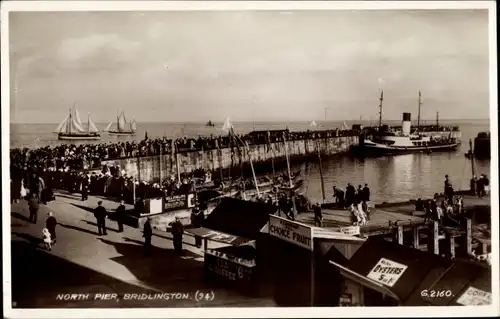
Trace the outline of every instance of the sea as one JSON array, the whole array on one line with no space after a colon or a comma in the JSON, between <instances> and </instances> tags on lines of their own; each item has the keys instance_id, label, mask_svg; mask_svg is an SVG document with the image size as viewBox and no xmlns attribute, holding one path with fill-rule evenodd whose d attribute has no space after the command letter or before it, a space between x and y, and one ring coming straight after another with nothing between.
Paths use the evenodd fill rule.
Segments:
<instances>
[{"instance_id":1,"label":"sea","mask_svg":"<svg viewBox=\"0 0 500 319\"><path fill-rule=\"evenodd\" d=\"M458 120L454 121L440 120L440 125L458 125L462 133L462 144L458 151L426 154L413 154L360 159L352 156L340 156L323 159L322 164L326 199L331 199L333 195L333 185L344 189L349 182L355 186L368 184L372 194L371 199L374 203L400 201L431 196L437 192L443 192L445 175L448 175L455 190L469 189L469 181L472 176L472 162L464 156L469 149L469 140L475 138L479 132L490 132L490 120ZM22 124L12 123L10 127L11 149L25 147L34 148L65 143L110 143L118 141L141 141L146 135L150 138L166 136L172 138L223 135L222 123L215 123L215 127L208 127L203 123L138 123L138 130L136 136L111 136L103 133L101 141L70 142L57 140L57 135L53 133L58 123L50 124ZM360 124L367 126L374 123L359 121L316 121L316 126L312 127L309 122L234 122L235 132L243 134L255 130L276 130L288 128L292 131L333 129L342 127L345 122L349 127L353 124ZM300 169L308 197L314 201L319 201L322 197L319 162L305 162L292 166L293 171ZM490 160L479 160L475 159L476 175L485 174L491 176ZM389 125L400 125L401 121L383 121ZM95 123L99 129L104 129L108 123ZM436 124L430 121L427 123L423 120L422 124Z\"/></svg>"}]
</instances>

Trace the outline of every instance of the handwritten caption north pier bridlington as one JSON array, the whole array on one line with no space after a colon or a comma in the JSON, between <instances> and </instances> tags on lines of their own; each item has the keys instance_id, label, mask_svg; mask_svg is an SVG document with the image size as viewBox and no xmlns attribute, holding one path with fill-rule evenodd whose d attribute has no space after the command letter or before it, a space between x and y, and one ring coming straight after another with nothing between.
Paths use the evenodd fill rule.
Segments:
<instances>
[{"instance_id":1,"label":"handwritten caption north pier bridlington","mask_svg":"<svg viewBox=\"0 0 500 319\"><path fill-rule=\"evenodd\" d=\"M207 301L211 301L215 299L215 295L213 291L198 291L194 292L190 292L146 293L126 293L122 294L112 293L64 293L56 295L56 300L65 301L109 301L132 300L163 300L167 301L174 300L192 300L198 302Z\"/></svg>"}]
</instances>

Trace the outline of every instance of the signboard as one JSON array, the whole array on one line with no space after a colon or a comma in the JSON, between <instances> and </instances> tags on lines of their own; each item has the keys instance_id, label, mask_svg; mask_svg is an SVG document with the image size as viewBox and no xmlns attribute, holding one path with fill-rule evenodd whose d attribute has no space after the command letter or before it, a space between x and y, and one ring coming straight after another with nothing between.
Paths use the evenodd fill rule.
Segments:
<instances>
[{"instance_id":1,"label":"signboard","mask_svg":"<svg viewBox=\"0 0 500 319\"><path fill-rule=\"evenodd\" d=\"M392 288L396 282L397 282L408 267L408 266L399 263L383 258L382 257L379 261L367 276L369 278L375 281L383 284Z\"/></svg>"},{"instance_id":2,"label":"signboard","mask_svg":"<svg viewBox=\"0 0 500 319\"><path fill-rule=\"evenodd\" d=\"M488 292L472 287L468 287L466 291L455 301L459 304L467 306L489 305L492 304L492 294Z\"/></svg>"},{"instance_id":3,"label":"signboard","mask_svg":"<svg viewBox=\"0 0 500 319\"><path fill-rule=\"evenodd\" d=\"M342 293L339 298L339 306L342 307L348 307L352 305L352 294L348 293Z\"/></svg>"},{"instance_id":4,"label":"signboard","mask_svg":"<svg viewBox=\"0 0 500 319\"><path fill-rule=\"evenodd\" d=\"M204 236L203 237L209 240L211 240L225 243L230 244L231 244L239 237L223 233L213 230L211 230Z\"/></svg>"},{"instance_id":5,"label":"signboard","mask_svg":"<svg viewBox=\"0 0 500 319\"><path fill-rule=\"evenodd\" d=\"M186 229L186 233L187 232L196 236L199 236L205 239L223 243L232 245L237 246L251 242L253 240L246 238L232 235L202 227L200 228L194 228Z\"/></svg>"},{"instance_id":6,"label":"signboard","mask_svg":"<svg viewBox=\"0 0 500 319\"><path fill-rule=\"evenodd\" d=\"M191 193L187 195L186 202L186 206L189 208L195 207L196 205L196 201L195 194L193 193Z\"/></svg>"},{"instance_id":7,"label":"signboard","mask_svg":"<svg viewBox=\"0 0 500 319\"><path fill-rule=\"evenodd\" d=\"M164 207L165 205L165 211L168 211L182 209L186 208L186 195L172 195L174 196L169 196L165 197L165 202Z\"/></svg>"},{"instance_id":8,"label":"signboard","mask_svg":"<svg viewBox=\"0 0 500 319\"><path fill-rule=\"evenodd\" d=\"M206 253L204 258L205 270L209 272L212 275L216 275L226 280L236 282L240 282L244 281L249 282L252 280L253 274L253 267L246 267L242 265L235 262L230 261L224 258L220 258L209 253Z\"/></svg>"},{"instance_id":9,"label":"signboard","mask_svg":"<svg viewBox=\"0 0 500 319\"><path fill-rule=\"evenodd\" d=\"M145 208L144 212L146 213L141 214L141 216L145 216L153 214L158 214L163 212L162 207L162 199L160 198L156 199L147 199L145 202Z\"/></svg>"},{"instance_id":10,"label":"signboard","mask_svg":"<svg viewBox=\"0 0 500 319\"><path fill-rule=\"evenodd\" d=\"M360 235L360 226L350 226L348 227L344 227L340 229L340 232L346 235L354 236L356 235Z\"/></svg>"},{"instance_id":11,"label":"signboard","mask_svg":"<svg viewBox=\"0 0 500 319\"><path fill-rule=\"evenodd\" d=\"M294 244L312 251L313 250L312 231L312 227L305 225L272 215L270 215L269 226L269 234L273 236L284 240Z\"/></svg>"}]
</instances>

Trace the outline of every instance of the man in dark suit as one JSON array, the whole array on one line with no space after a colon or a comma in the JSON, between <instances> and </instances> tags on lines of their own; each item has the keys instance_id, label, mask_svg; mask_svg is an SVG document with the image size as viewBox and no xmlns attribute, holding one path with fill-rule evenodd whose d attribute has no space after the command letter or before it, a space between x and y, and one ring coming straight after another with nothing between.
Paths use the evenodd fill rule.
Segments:
<instances>
[{"instance_id":1,"label":"man in dark suit","mask_svg":"<svg viewBox=\"0 0 500 319\"><path fill-rule=\"evenodd\" d=\"M105 221L107 214L106 210L102 205L102 201L98 201L98 208L97 206L94 210L94 215L96 219L97 223L99 236L103 235L107 235Z\"/></svg>"},{"instance_id":2,"label":"man in dark suit","mask_svg":"<svg viewBox=\"0 0 500 319\"><path fill-rule=\"evenodd\" d=\"M355 187L348 183L348 184L346 188L345 198L346 202L346 206L349 206L354 203L356 195L356 192Z\"/></svg>"},{"instance_id":3,"label":"man in dark suit","mask_svg":"<svg viewBox=\"0 0 500 319\"><path fill-rule=\"evenodd\" d=\"M180 254L182 253L182 239L184 231L184 229L183 225L178 217L175 217L175 221L170 224L172 226L173 242L175 251Z\"/></svg>"},{"instance_id":4,"label":"man in dark suit","mask_svg":"<svg viewBox=\"0 0 500 319\"><path fill-rule=\"evenodd\" d=\"M30 214L29 221L35 224L37 223L37 214L39 207L39 199L36 193L32 193L28 201L29 210Z\"/></svg>"},{"instance_id":5,"label":"man in dark suit","mask_svg":"<svg viewBox=\"0 0 500 319\"><path fill-rule=\"evenodd\" d=\"M368 186L368 184L365 184L364 188L363 189L363 199L365 202L369 202L370 200L370 190Z\"/></svg>"},{"instance_id":6,"label":"man in dark suit","mask_svg":"<svg viewBox=\"0 0 500 319\"><path fill-rule=\"evenodd\" d=\"M150 218L147 218L147 220L145 224L144 223L143 235L144 239L145 237L144 248L146 254L150 254L152 245L151 246L152 232L152 228L150 222Z\"/></svg>"},{"instance_id":7,"label":"man in dark suit","mask_svg":"<svg viewBox=\"0 0 500 319\"><path fill-rule=\"evenodd\" d=\"M89 179L88 174L87 176L86 172L82 175L81 180L81 189L82 201L84 201L88 199L88 195Z\"/></svg>"},{"instance_id":8,"label":"man in dark suit","mask_svg":"<svg viewBox=\"0 0 500 319\"><path fill-rule=\"evenodd\" d=\"M123 221L125 217L125 214L126 208L122 199L119 206L116 210L116 211L115 215L118 226L118 232L123 232Z\"/></svg>"}]
</instances>

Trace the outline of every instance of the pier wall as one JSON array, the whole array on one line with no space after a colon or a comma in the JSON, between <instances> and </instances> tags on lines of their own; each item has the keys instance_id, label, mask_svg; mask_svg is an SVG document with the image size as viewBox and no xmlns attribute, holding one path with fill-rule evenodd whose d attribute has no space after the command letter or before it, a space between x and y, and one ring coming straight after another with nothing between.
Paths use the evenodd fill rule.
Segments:
<instances>
[{"instance_id":1,"label":"pier wall","mask_svg":"<svg viewBox=\"0 0 500 319\"><path fill-rule=\"evenodd\" d=\"M248 169L249 163L246 149L240 146L241 156L238 149L234 148L233 162L231 159L231 148L227 148L211 150L180 152L176 155L168 154L153 156L108 160L102 161L103 165L113 166L117 165L128 175L149 183L160 181L160 169L162 178L177 174L176 157L178 158L180 173L189 173L199 169L211 170L215 176L219 176L220 169L227 170L231 168L240 169L240 160L245 168ZM302 160L315 155L319 151L324 156L331 156L348 152L351 147L358 144L358 136L343 136L337 137L288 141L288 153L292 161ZM269 172L273 156L277 166L286 160L284 142L271 143L271 147L267 144L249 145L249 152L256 170L261 170L266 167Z\"/></svg>"}]
</instances>

